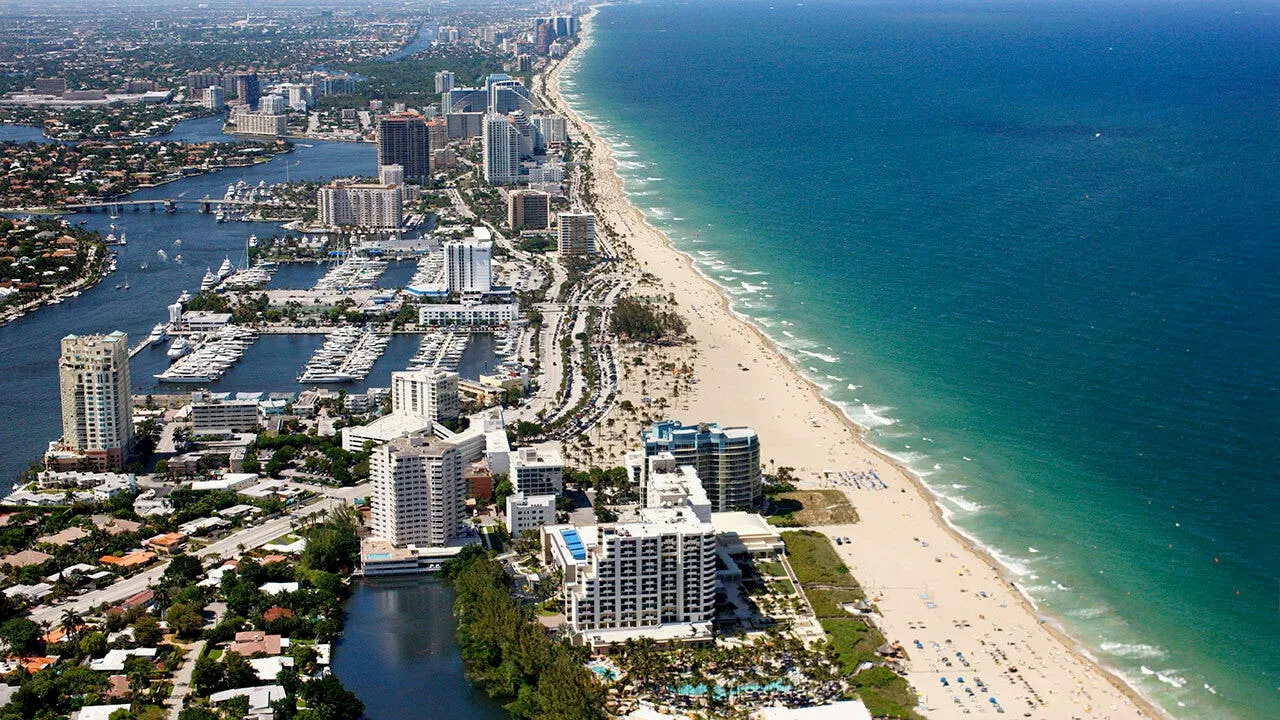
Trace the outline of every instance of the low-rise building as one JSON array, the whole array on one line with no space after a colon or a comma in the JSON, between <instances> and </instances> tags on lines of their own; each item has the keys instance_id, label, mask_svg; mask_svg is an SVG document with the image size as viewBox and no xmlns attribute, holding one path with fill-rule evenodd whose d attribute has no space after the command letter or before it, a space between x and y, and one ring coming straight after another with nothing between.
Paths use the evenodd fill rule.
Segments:
<instances>
[{"instance_id":1,"label":"low-rise building","mask_svg":"<svg viewBox=\"0 0 1280 720\"><path fill-rule=\"evenodd\" d=\"M511 479L514 490L527 496L557 495L563 492L563 479L564 461L560 453L550 446L541 447L524 447L510 454Z\"/></svg>"},{"instance_id":2,"label":"low-rise building","mask_svg":"<svg viewBox=\"0 0 1280 720\"><path fill-rule=\"evenodd\" d=\"M518 492L506 498L506 528L511 538L519 538L526 530L536 530L546 525L554 524L556 519L556 495L539 495L527 496L523 493Z\"/></svg>"}]
</instances>

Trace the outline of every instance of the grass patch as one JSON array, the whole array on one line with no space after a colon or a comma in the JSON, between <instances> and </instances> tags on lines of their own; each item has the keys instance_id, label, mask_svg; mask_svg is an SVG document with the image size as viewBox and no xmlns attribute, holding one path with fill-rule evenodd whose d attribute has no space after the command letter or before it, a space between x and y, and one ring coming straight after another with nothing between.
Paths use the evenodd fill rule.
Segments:
<instances>
[{"instance_id":1,"label":"grass patch","mask_svg":"<svg viewBox=\"0 0 1280 720\"><path fill-rule=\"evenodd\" d=\"M851 618L851 614L842 608L840 604L852 602L865 598L865 593L859 588L836 589L828 588L806 588L805 593L812 607L817 618Z\"/></svg>"},{"instance_id":2,"label":"grass patch","mask_svg":"<svg viewBox=\"0 0 1280 720\"><path fill-rule=\"evenodd\" d=\"M841 668L848 674L854 673L858 665L864 661L875 662L879 660L876 651L884 642L884 638L878 630L857 619L826 618L819 621L836 650Z\"/></svg>"},{"instance_id":3,"label":"grass patch","mask_svg":"<svg viewBox=\"0 0 1280 720\"><path fill-rule=\"evenodd\" d=\"M915 718L920 717L912 710L917 704L917 699L906 680L885 667L876 667L865 670L851 678L851 684L872 715L876 717Z\"/></svg>"},{"instance_id":4,"label":"grass patch","mask_svg":"<svg viewBox=\"0 0 1280 720\"><path fill-rule=\"evenodd\" d=\"M859 519L856 511L842 491L831 489L820 489L816 490L799 490L781 493L771 497L774 511L768 519L769 524L782 527L796 527L856 523Z\"/></svg>"},{"instance_id":5,"label":"grass patch","mask_svg":"<svg viewBox=\"0 0 1280 720\"><path fill-rule=\"evenodd\" d=\"M292 533L287 533L276 538L268 543L267 544L289 545L298 541L300 538L296 535Z\"/></svg>"},{"instance_id":6,"label":"grass patch","mask_svg":"<svg viewBox=\"0 0 1280 720\"><path fill-rule=\"evenodd\" d=\"M789 560L796 577L802 585L828 585L840 587L857 588L858 584L836 553L828 538L824 535L811 531L787 531L782 534Z\"/></svg>"},{"instance_id":7,"label":"grass patch","mask_svg":"<svg viewBox=\"0 0 1280 720\"><path fill-rule=\"evenodd\" d=\"M780 595L787 596L794 596L796 591L791 581L787 579L769 582L768 585L770 592Z\"/></svg>"},{"instance_id":8,"label":"grass patch","mask_svg":"<svg viewBox=\"0 0 1280 720\"><path fill-rule=\"evenodd\" d=\"M785 577L786 573L784 568L780 562L774 561L755 561L753 564L759 574L766 577Z\"/></svg>"}]
</instances>

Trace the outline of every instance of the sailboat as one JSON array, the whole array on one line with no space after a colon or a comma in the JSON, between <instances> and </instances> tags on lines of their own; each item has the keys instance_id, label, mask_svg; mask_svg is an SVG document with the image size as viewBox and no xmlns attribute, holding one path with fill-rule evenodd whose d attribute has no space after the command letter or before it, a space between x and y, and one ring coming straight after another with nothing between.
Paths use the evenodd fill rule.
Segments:
<instances>
[{"instance_id":1,"label":"sailboat","mask_svg":"<svg viewBox=\"0 0 1280 720\"><path fill-rule=\"evenodd\" d=\"M122 289L127 290L131 289L130 288L130 284L129 283L127 274L126 273L125 278L125 279L122 286Z\"/></svg>"}]
</instances>

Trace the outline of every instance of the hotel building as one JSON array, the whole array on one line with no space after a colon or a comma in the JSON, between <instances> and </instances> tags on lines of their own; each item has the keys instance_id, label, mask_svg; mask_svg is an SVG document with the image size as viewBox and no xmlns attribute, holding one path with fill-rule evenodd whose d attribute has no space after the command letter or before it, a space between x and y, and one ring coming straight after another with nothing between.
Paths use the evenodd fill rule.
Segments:
<instances>
[{"instance_id":1,"label":"hotel building","mask_svg":"<svg viewBox=\"0 0 1280 720\"><path fill-rule=\"evenodd\" d=\"M579 527L560 525L544 527L542 534L543 560L562 573L566 617L575 642L599 650L632 638L650 638L658 642L709 643L715 607L717 545L710 504L692 467L676 467L669 457L649 470L651 490L637 521Z\"/></svg>"}]
</instances>

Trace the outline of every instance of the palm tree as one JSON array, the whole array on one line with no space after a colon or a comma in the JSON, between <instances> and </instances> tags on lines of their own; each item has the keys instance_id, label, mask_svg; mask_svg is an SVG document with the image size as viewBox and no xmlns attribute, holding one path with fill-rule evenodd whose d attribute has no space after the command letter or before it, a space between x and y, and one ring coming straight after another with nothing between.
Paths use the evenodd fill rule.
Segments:
<instances>
[{"instance_id":1,"label":"palm tree","mask_svg":"<svg viewBox=\"0 0 1280 720\"><path fill-rule=\"evenodd\" d=\"M84 624L84 618L71 607L63 611L61 621L61 627L65 634L65 638L69 641L75 641L78 637L80 627Z\"/></svg>"}]
</instances>

